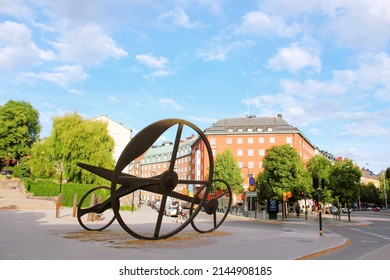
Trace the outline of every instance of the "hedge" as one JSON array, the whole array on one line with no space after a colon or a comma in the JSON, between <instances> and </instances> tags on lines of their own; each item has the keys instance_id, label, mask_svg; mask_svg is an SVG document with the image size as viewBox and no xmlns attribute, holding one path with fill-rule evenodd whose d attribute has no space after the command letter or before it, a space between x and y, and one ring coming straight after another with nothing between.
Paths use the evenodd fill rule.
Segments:
<instances>
[{"instance_id":1,"label":"hedge","mask_svg":"<svg viewBox=\"0 0 390 280\"><path fill-rule=\"evenodd\" d=\"M33 181L28 179L23 179L26 191L31 193L35 196L53 197L57 197L60 192L60 184L54 181L50 180L37 180ZM97 185L87 184L66 183L62 184L61 191L63 195L62 201L62 205L66 207L72 207L73 203L74 195L77 194L77 203L79 203L82 197L90 190ZM102 196L103 201L104 200L110 197L110 190L102 189L94 193L99 196Z\"/></svg>"}]
</instances>

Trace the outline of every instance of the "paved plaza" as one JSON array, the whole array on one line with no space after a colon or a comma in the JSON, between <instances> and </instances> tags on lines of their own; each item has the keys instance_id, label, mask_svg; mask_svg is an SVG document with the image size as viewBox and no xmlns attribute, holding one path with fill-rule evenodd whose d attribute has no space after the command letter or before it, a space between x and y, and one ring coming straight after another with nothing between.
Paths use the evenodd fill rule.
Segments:
<instances>
[{"instance_id":1,"label":"paved plaza","mask_svg":"<svg viewBox=\"0 0 390 280\"><path fill-rule=\"evenodd\" d=\"M214 232L201 234L195 231L190 225L177 235L167 239L151 241L142 241L134 238L125 232L116 221L109 228L98 232L86 231L79 224L76 217L72 217L72 208L61 208L60 218L55 218L55 203L51 202L27 199L16 195L16 190L0 190L0 229L1 233L0 248L0 259L17 260L44 260L48 259L63 260L76 260L80 259L91 260L129 259L166 260L178 259L183 260L200 259L239 260L279 260L310 259L311 255L322 254L348 244L346 240L338 234L325 230L320 237L318 222L315 216L309 216L306 223L303 215L299 218L291 217L284 221L270 221L229 216L223 224ZM142 206L140 210L129 214L133 224L141 230L155 224L154 219L156 211L147 206ZM165 217L164 222L168 227L177 228L176 218ZM327 221L331 222L332 218L327 217Z\"/></svg>"}]
</instances>

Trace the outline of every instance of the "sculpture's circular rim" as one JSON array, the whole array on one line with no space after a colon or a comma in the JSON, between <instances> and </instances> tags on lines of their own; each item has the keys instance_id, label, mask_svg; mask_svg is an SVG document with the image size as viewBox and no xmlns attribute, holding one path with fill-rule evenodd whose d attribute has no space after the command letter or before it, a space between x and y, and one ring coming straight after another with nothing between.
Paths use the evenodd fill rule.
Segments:
<instances>
[{"instance_id":1,"label":"sculpture's circular rim","mask_svg":"<svg viewBox=\"0 0 390 280\"><path fill-rule=\"evenodd\" d=\"M120 205L120 201L116 198L117 178L124 168L124 167L137 158L138 154L132 151L132 139L125 148L120 157L114 170L111 182L111 203L116 219L124 230L135 238L147 240L155 240L168 238L178 233L191 223L194 218L198 214L207 198L207 195L202 198L195 210L185 222L175 229L167 233L156 236L144 236L133 231L124 221L119 213ZM202 140L206 148L209 158L209 167L208 184L202 184L202 188L206 188L206 194L208 194L210 189L213 175L214 166L212 149L208 140L202 130L192 123L181 119L164 119L153 123L141 130L133 139L136 137L141 137L145 133L157 127L164 128L159 136L164 132L175 125L185 125L196 131ZM132 157L128 157L128 155L132 155Z\"/></svg>"}]
</instances>

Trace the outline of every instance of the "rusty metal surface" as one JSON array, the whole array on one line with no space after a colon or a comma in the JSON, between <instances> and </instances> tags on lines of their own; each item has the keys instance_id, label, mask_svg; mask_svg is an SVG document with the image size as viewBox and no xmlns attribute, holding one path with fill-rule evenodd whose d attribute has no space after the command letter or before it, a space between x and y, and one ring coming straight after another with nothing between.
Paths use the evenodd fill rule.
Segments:
<instances>
[{"instance_id":1,"label":"rusty metal surface","mask_svg":"<svg viewBox=\"0 0 390 280\"><path fill-rule=\"evenodd\" d=\"M81 226L88 230L100 231L108 227L116 220L127 233L138 239L154 240L167 238L175 235L191 224L194 230L201 233L211 232L218 228L224 221L229 211L232 201L232 192L228 182L219 179L213 180L214 163L211 147L205 134L195 125L187 121L179 119L164 119L151 124L139 132L127 145L123 151L114 169L110 170L78 162L78 166L111 182L111 187L97 186L86 193L81 199L77 209L77 217ZM184 180L179 178L175 168L179 146L184 128L195 132L203 143L207 154L209 169L207 179L203 180ZM161 174L148 178L133 176L122 172L129 164L149 150L159 137L169 129L176 129L176 135L168 168ZM124 218L124 213L121 209L121 200L124 196L133 195L137 190L142 190L157 194L162 197L156 220L150 232L137 231ZM167 232L161 232L164 213L168 198L173 198L190 204L189 217ZM110 190L110 197L104 201L100 201L91 207L83 208L84 202L97 192ZM177 184L197 187L196 195L192 196L175 191ZM210 190L214 182L225 185L224 190L217 194L211 195ZM103 223L86 223L84 217L88 216L89 221L100 219L102 213L111 213ZM208 224L199 222L195 219L200 212L210 217ZM226 203L222 210L219 202L222 198Z\"/></svg>"}]
</instances>

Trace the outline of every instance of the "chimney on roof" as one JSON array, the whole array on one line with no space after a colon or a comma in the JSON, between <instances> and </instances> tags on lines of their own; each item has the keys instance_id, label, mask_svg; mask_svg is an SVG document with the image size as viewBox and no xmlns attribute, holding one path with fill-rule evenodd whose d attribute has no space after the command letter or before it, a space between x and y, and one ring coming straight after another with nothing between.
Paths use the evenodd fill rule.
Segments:
<instances>
[{"instance_id":1,"label":"chimney on roof","mask_svg":"<svg viewBox=\"0 0 390 280\"><path fill-rule=\"evenodd\" d=\"M282 118L282 114L277 114L278 119L279 118Z\"/></svg>"}]
</instances>

